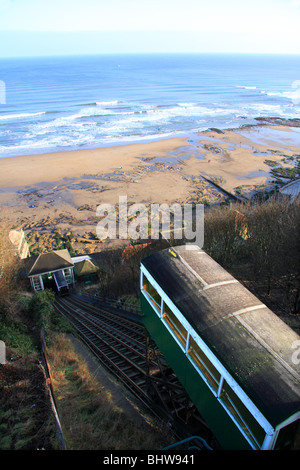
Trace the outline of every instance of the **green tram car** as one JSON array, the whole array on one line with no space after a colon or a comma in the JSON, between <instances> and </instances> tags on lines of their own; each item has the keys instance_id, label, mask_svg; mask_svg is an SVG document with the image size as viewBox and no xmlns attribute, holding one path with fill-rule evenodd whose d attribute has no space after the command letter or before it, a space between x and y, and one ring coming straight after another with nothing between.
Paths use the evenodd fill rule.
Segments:
<instances>
[{"instance_id":1,"label":"green tram car","mask_svg":"<svg viewBox=\"0 0 300 470\"><path fill-rule=\"evenodd\" d=\"M300 337L223 268L197 246L191 245L162 250L149 256L142 260L140 286L143 321L147 329L223 449L300 449L300 376L299 365Z\"/></svg>"}]
</instances>

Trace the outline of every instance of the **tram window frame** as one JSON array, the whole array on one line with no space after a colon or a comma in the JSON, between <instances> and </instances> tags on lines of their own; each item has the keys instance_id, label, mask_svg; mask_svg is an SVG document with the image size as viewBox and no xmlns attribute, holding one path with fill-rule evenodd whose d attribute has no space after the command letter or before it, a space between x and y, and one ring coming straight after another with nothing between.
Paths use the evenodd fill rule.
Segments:
<instances>
[{"instance_id":1,"label":"tram window frame","mask_svg":"<svg viewBox=\"0 0 300 470\"><path fill-rule=\"evenodd\" d=\"M161 308L162 298L155 288L144 273L143 272L142 284L142 288L143 292L150 303L153 306L157 313L161 314ZM153 293L157 296L160 302L158 303L156 299L153 297ZM148 291L147 287L150 286L151 290L149 289Z\"/></svg>"},{"instance_id":2,"label":"tram window frame","mask_svg":"<svg viewBox=\"0 0 300 470\"><path fill-rule=\"evenodd\" d=\"M182 324L178 318L174 313L170 307L163 301L162 312L162 319L165 324L168 328L173 336L178 340L180 344L183 348L185 350L187 342L188 335L188 331L187 330Z\"/></svg>"},{"instance_id":3,"label":"tram window frame","mask_svg":"<svg viewBox=\"0 0 300 470\"><path fill-rule=\"evenodd\" d=\"M261 448L263 444L266 434L266 432L243 402L238 396L225 379L222 385L221 393L219 399L227 411L232 417L239 427L243 433L257 448Z\"/></svg>"},{"instance_id":4,"label":"tram window frame","mask_svg":"<svg viewBox=\"0 0 300 470\"><path fill-rule=\"evenodd\" d=\"M294 421L286 426L282 427L279 431L275 444L274 449L277 450L300 450L300 418L299 420Z\"/></svg>"},{"instance_id":5,"label":"tram window frame","mask_svg":"<svg viewBox=\"0 0 300 470\"><path fill-rule=\"evenodd\" d=\"M189 345L187 355L195 367L201 374L206 380L215 393L217 393L222 375L213 364L201 348L194 338L190 335L189 341Z\"/></svg>"}]
</instances>

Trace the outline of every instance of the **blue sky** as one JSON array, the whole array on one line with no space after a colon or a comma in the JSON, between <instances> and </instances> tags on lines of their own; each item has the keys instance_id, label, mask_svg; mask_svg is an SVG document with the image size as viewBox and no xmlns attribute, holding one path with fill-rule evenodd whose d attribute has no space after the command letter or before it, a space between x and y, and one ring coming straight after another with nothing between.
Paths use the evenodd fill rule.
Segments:
<instances>
[{"instance_id":1,"label":"blue sky","mask_svg":"<svg viewBox=\"0 0 300 470\"><path fill-rule=\"evenodd\" d=\"M133 0L0 0L0 57L32 55L91 53L156 52L236 52L295 53L300 54L300 0Z\"/></svg>"}]
</instances>

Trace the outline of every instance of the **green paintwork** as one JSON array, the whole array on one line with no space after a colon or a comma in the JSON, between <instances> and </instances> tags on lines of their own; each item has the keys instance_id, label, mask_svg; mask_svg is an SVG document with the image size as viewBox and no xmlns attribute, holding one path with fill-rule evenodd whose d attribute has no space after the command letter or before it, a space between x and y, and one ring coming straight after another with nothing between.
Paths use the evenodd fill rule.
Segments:
<instances>
[{"instance_id":1,"label":"green paintwork","mask_svg":"<svg viewBox=\"0 0 300 470\"><path fill-rule=\"evenodd\" d=\"M141 305L144 325L171 367L189 395L195 405L220 444L224 449L237 450L250 450L250 446L240 432L217 399L199 375L197 371L193 366L175 340L163 324L160 319L142 293L141 295Z\"/></svg>"}]
</instances>

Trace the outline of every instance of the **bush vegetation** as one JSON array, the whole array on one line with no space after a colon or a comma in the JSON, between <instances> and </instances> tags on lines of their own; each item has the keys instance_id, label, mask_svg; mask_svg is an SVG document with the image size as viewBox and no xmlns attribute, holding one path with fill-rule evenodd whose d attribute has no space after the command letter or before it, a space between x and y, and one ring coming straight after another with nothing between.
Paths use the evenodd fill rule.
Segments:
<instances>
[{"instance_id":1,"label":"bush vegetation","mask_svg":"<svg viewBox=\"0 0 300 470\"><path fill-rule=\"evenodd\" d=\"M52 381L67 450L132 449L158 449L173 442L173 435L161 427L160 423L141 423L137 426L131 417L114 402L110 392L100 385L88 368L87 363L75 352L70 339L65 335L74 331L67 320L57 315L53 307L54 293L48 290L34 294L25 291L19 276L20 263L8 243L8 230L1 228L0 241L1 276L0 281L0 339L6 343L6 364L0 364L0 450L56 450L60 448L56 434L56 426L41 361L40 344L40 328L44 327Z\"/></svg>"},{"instance_id":2,"label":"bush vegetation","mask_svg":"<svg viewBox=\"0 0 300 470\"><path fill-rule=\"evenodd\" d=\"M203 249L222 266L243 283L267 304L277 314L292 314L296 315L300 313L300 202L298 197L292 204L288 199L279 197L272 197L267 200L247 202L243 203L239 202L205 208L204 241ZM150 242L143 250L138 248L145 243L133 242L131 257L122 261L122 250L115 251L114 257L110 257L109 273L104 274L101 280L101 294L113 297L119 297L126 294L139 297L139 268L141 259L152 252L168 247L169 243L163 240ZM181 240L172 240L172 245L181 244Z\"/></svg>"},{"instance_id":3,"label":"bush vegetation","mask_svg":"<svg viewBox=\"0 0 300 470\"><path fill-rule=\"evenodd\" d=\"M225 207L219 207L211 210L206 214L205 223L205 239L204 248L211 256L240 280L245 282L249 288L259 293L275 308L275 313L283 313L300 314L300 201L296 199L293 203L284 198L272 198L261 203L236 204Z\"/></svg>"},{"instance_id":4,"label":"bush vegetation","mask_svg":"<svg viewBox=\"0 0 300 470\"><path fill-rule=\"evenodd\" d=\"M110 391L99 383L97 379L90 373L86 362L78 357L70 340L65 334L57 334L48 351L48 358L51 370L52 381L67 449L71 450L143 450L158 449L173 442L173 436L170 431L157 422L137 422L122 409L122 405L116 404Z\"/></svg>"}]
</instances>

